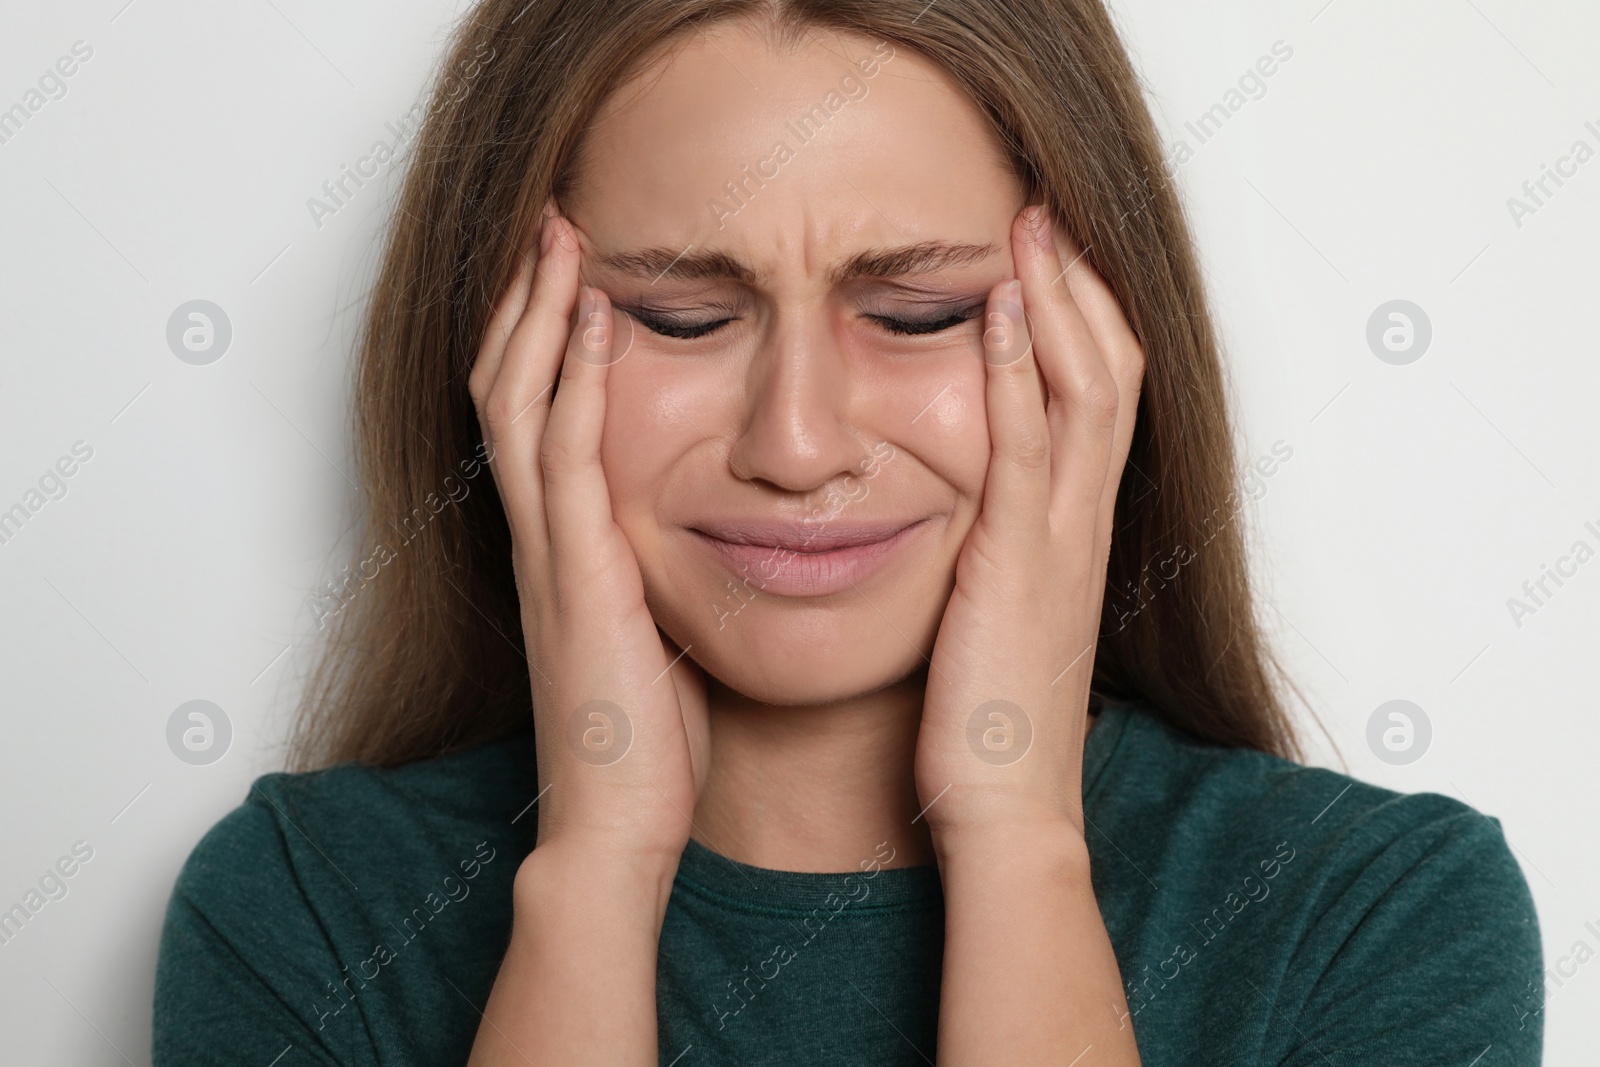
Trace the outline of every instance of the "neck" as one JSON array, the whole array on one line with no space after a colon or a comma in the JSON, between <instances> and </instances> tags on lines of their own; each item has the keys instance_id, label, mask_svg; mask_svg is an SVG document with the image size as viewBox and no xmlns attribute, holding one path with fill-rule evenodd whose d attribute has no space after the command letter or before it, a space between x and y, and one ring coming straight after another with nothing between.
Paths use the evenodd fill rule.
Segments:
<instances>
[{"instance_id":1,"label":"neck","mask_svg":"<svg viewBox=\"0 0 1600 1067\"><path fill-rule=\"evenodd\" d=\"M709 776L696 808L692 836L704 846L737 861L769 869L808 872L856 872L884 841L895 850L887 867L933 864L934 854L926 822L921 819L913 768L926 677L920 672L876 692L827 705L777 706L757 703L709 678L707 694L711 747Z\"/></svg>"}]
</instances>

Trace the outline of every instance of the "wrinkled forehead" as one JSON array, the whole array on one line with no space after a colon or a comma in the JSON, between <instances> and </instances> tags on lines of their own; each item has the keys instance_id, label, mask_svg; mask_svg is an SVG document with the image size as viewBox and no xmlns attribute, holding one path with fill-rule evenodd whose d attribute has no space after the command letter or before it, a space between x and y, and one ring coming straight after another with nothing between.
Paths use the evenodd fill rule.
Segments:
<instances>
[{"instance_id":1,"label":"wrinkled forehead","mask_svg":"<svg viewBox=\"0 0 1600 1067\"><path fill-rule=\"evenodd\" d=\"M562 207L598 246L721 249L757 265L764 255L821 272L854 247L932 240L984 241L1005 232L1022 192L990 126L968 94L935 64L904 46L849 33L820 31L777 51L764 33L731 21L692 36L619 86L604 103L587 130L575 170L574 191Z\"/></svg>"}]
</instances>

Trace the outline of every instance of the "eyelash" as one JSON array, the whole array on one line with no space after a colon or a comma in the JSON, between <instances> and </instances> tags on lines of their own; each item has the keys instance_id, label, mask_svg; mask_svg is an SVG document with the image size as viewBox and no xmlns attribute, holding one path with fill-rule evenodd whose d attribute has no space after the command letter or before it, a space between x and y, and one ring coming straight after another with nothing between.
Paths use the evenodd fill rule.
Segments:
<instances>
[{"instance_id":1,"label":"eyelash","mask_svg":"<svg viewBox=\"0 0 1600 1067\"><path fill-rule=\"evenodd\" d=\"M941 319L929 320L906 320L889 316L873 315L866 316L897 336L925 336L948 330L977 316L981 312L981 308L953 312ZM734 319L726 318L704 323L684 324L672 323L656 318L641 310L629 310L629 314L655 333L676 339L691 340L707 336Z\"/></svg>"},{"instance_id":2,"label":"eyelash","mask_svg":"<svg viewBox=\"0 0 1600 1067\"><path fill-rule=\"evenodd\" d=\"M722 325L734 320L730 318L719 319L708 323L683 324L671 323L650 316L640 311L630 311L631 315L653 332L661 335L678 339L691 340L706 336Z\"/></svg>"},{"instance_id":3,"label":"eyelash","mask_svg":"<svg viewBox=\"0 0 1600 1067\"><path fill-rule=\"evenodd\" d=\"M904 336L928 335L950 329L975 317L981 309L954 311L942 319L918 321L904 320L886 316L866 316L885 326L890 332Z\"/></svg>"}]
</instances>

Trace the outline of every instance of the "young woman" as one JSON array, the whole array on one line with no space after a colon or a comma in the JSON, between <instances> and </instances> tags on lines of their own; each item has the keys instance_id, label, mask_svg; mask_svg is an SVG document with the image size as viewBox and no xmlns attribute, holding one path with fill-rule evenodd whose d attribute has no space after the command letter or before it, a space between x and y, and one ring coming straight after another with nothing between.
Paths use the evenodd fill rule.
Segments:
<instances>
[{"instance_id":1,"label":"young woman","mask_svg":"<svg viewBox=\"0 0 1600 1067\"><path fill-rule=\"evenodd\" d=\"M336 637L308 702L293 773L265 775L196 848L175 885L162 942L154 1010L157 1064L1083 1064L1537 1063L1540 942L1528 889L1495 821L1445 796L1398 794L1298 764L1277 678L1252 618L1219 360L1193 251L1129 62L1099 1L486 0L458 34L447 78L420 137L364 334L356 401L368 532L351 581L319 615Z\"/></svg>"}]
</instances>

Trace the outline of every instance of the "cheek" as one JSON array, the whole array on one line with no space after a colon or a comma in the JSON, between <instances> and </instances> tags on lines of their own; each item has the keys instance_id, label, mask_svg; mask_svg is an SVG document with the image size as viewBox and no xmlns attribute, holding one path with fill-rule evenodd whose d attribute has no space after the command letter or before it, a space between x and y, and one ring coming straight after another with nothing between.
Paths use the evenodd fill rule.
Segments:
<instances>
[{"instance_id":1,"label":"cheek","mask_svg":"<svg viewBox=\"0 0 1600 1067\"><path fill-rule=\"evenodd\" d=\"M649 487L659 484L672 451L668 446L677 433L677 427L682 421L667 414L649 375L642 374L625 359L609 368L606 386L606 405L601 446L601 460L615 516L626 527L625 516L631 520L641 512L654 509Z\"/></svg>"},{"instance_id":2,"label":"cheek","mask_svg":"<svg viewBox=\"0 0 1600 1067\"><path fill-rule=\"evenodd\" d=\"M704 436L719 434L717 397L725 394L707 374L692 365L654 359L647 355L631 354L610 367L606 385L606 405L600 455L615 519L640 552L652 552L663 509L668 510L674 494L688 493L716 473L705 465L714 463L717 453Z\"/></svg>"},{"instance_id":3,"label":"cheek","mask_svg":"<svg viewBox=\"0 0 1600 1067\"><path fill-rule=\"evenodd\" d=\"M883 391L884 409L893 413L882 428L885 436L898 446L913 451L924 465L964 497L979 497L985 480L990 448L985 399L985 378L981 358L972 353L902 370L892 375Z\"/></svg>"}]
</instances>

